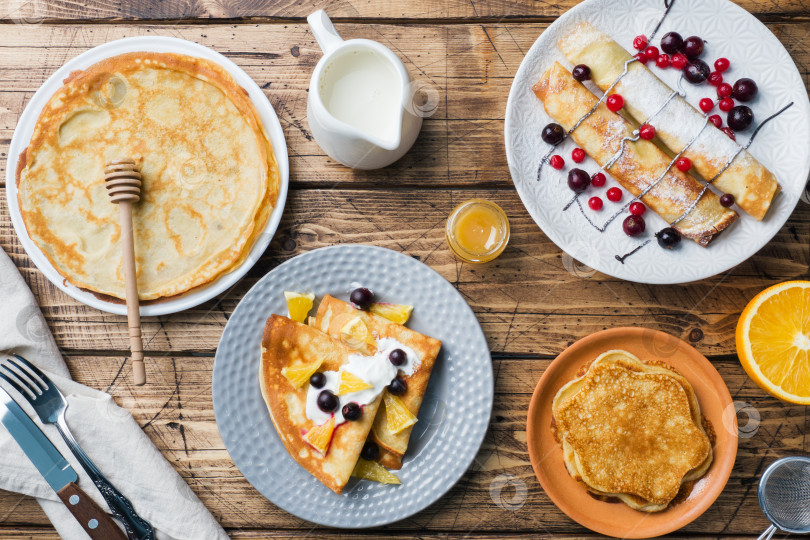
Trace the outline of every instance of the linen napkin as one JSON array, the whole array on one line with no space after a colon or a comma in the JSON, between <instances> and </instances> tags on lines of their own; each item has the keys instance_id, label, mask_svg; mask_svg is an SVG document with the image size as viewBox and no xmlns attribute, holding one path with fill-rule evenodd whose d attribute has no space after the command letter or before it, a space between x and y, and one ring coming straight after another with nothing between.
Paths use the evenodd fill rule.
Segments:
<instances>
[{"instance_id":1,"label":"linen napkin","mask_svg":"<svg viewBox=\"0 0 810 540\"><path fill-rule=\"evenodd\" d=\"M111 396L73 381L33 295L8 255L0 248L0 298L4 312L0 319L0 358L6 359L11 351L19 354L45 371L67 397L69 404L66 415L67 422L82 447L105 475L132 503L137 512L154 526L159 539L193 540L228 539L227 535L193 492L143 432L127 410L116 405ZM61 536L66 539L88 539L87 535L58 498L4 427L0 426L0 489L25 494L35 497ZM78 485L104 509L108 507L93 483L69 450L54 425L42 425L30 405L6 384L2 383L61 452L79 475Z\"/></svg>"}]
</instances>

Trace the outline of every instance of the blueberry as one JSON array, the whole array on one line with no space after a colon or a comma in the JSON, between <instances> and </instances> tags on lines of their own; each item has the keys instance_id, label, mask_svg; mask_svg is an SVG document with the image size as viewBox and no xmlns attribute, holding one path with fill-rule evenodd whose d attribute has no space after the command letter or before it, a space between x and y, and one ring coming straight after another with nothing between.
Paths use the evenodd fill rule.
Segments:
<instances>
[{"instance_id":1,"label":"blueberry","mask_svg":"<svg viewBox=\"0 0 810 540\"><path fill-rule=\"evenodd\" d=\"M565 131L559 124L553 123L549 123L541 130L541 138L547 143L551 145L557 145L565 138Z\"/></svg>"},{"instance_id":2,"label":"blueberry","mask_svg":"<svg viewBox=\"0 0 810 540\"><path fill-rule=\"evenodd\" d=\"M623 225L623 229L626 235L633 237L637 236L644 232L645 228L645 222L643 218L639 215L632 215L632 214L625 218Z\"/></svg>"},{"instance_id":3,"label":"blueberry","mask_svg":"<svg viewBox=\"0 0 810 540\"><path fill-rule=\"evenodd\" d=\"M387 388L390 393L397 396L402 395L407 391L407 385L405 381L402 377L398 376L394 378L394 379Z\"/></svg>"},{"instance_id":4,"label":"blueberry","mask_svg":"<svg viewBox=\"0 0 810 540\"><path fill-rule=\"evenodd\" d=\"M375 461L379 458L380 454L380 448L375 442L371 441L367 441L364 445L361 451L360 456L362 458L371 461Z\"/></svg>"},{"instance_id":5,"label":"blueberry","mask_svg":"<svg viewBox=\"0 0 810 540\"><path fill-rule=\"evenodd\" d=\"M747 106L743 105L739 105L731 109L727 116L727 123L730 128L735 131L742 131L748 128L753 121L754 117L753 111Z\"/></svg>"},{"instance_id":6,"label":"blueberry","mask_svg":"<svg viewBox=\"0 0 810 540\"><path fill-rule=\"evenodd\" d=\"M688 82L695 84L699 84L707 80L707 79L711 73L709 66L703 61L699 59L692 59L684 69L683 73Z\"/></svg>"},{"instance_id":7,"label":"blueberry","mask_svg":"<svg viewBox=\"0 0 810 540\"><path fill-rule=\"evenodd\" d=\"M725 193L720 197L719 202L722 206L727 208L732 206L733 205L735 201L734 196L728 193Z\"/></svg>"},{"instance_id":8,"label":"blueberry","mask_svg":"<svg viewBox=\"0 0 810 540\"><path fill-rule=\"evenodd\" d=\"M586 190L590 184L591 178L589 174L583 170L578 168L574 168L569 171L567 181L569 188L575 192L580 193Z\"/></svg>"},{"instance_id":9,"label":"blueberry","mask_svg":"<svg viewBox=\"0 0 810 540\"><path fill-rule=\"evenodd\" d=\"M583 64L579 64L573 68L572 73L575 80L582 82L591 78L591 71L588 65Z\"/></svg>"},{"instance_id":10,"label":"blueberry","mask_svg":"<svg viewBox=\"0 0 810 540\"><path fill-rule=\"evenodd\" d=\"M350 402L342 407L342 413L345 419L351 421L355 421L359 419L362 415L362 410L360 406L355 402Z\"/></svg>"},{"instance_id":11,"label":"blueberry","mask_svg":"<svg viewBox=\"0 0 810 540\"><path fill-rule=\"evenodd\" d=\"M656 233L655 235L660 246L666 249L672 249L680 243L681 239L680 233L675 229L671 227L667 227Z\"/></svg>"},{"instance_id":12,"label":"blueberry","mask_svg":"<svg viewBox=\"0 0 810 540\"><path fill-rule=\"evenodd\" d=\"M339 405L339 401L335 394L328 390L324 390L319 393L317 400L317 404L320 409L325 412L334 412Z\"/></svg>"},{"instance_id":13,"label":"blueberry","mask_svg":"<svg viewBox=\"0 0 810 540\"><path fill-rule=\"evenodd\" d=\"M700 56L703 52L704 48L704 41L700 37L696 36L690 36L684 40L683 45L683 51L686 56L691 60L695 59Z\"/></svg>"},{"instance_id":14,"label":"blueberry","mask_svg":"<svg viewBox=\"0 0 810 540\"><path fill-rule=\"evenodd\" d=\"M352 291L350 297L350 301L360 309L368 309L373 302L374 295L373 295L372 291L365 287L361 287L356 289Z\"/></svg>"},{"instance_id":15,"label":"blueberry","mask_svg":"<svg viewBox=\"0 0 810 540\"><path fill-rule=\"evenodd\" d=\"M323 388L326 383L326 377L324 373L320 372L316 372L310 377L309 381L312 386L317 389Z\"/></svg>"},{"instance_id":16,"label":"blueberry","mask_svg":"<svg viewBox=\"0 0 810 540\"><path fill-rule=\"evenodd\" d=\"M733 86L733 95L739 102L747 102L752 100L756 95L758 91L757 85L751 78L740 78Z\"/></svg>"},{"instance_id":17,"label":"blueberry","mask_svg":"<svg viewBox=\"0 0 810 540\"><path fill-rule=\"evenodd\" d=\"M394 349L389 355L388 357L391 363L395 366L401 366L406 363L407 359L407 354L403 350L399 349Z\"/></svg>"},{"instance_id":18,"label":"blueberry","mask_svg":"<svg viewBox=\"0 0 810 540\"><path fill-rule=\"evenodd\" d=\"M662 37L661 42L661 49L668 54L675 54L682 51L684 47L684 41L680 34L676 32L669 32Z\"/></svg>"}]
</instances>

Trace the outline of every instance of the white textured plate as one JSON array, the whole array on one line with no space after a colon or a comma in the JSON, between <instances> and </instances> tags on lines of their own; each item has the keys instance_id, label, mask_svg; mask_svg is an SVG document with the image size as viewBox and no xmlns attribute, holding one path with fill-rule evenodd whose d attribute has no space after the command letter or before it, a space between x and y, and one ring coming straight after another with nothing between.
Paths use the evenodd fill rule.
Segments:
<instances>
[{"instance_id":1,"label":"white textured plate","mask_svg":"<svg viewBox=\"0 0 810 540\"><path fill-rule=\"evenodd\" d=\"M289 177L287 148L283 131L273 108L260 88L241 68L219 53L199 44L173 37L146 36L121 39L95 47L68 61L45 82L29 101L17 124L11 141L6 167L6 193L10 216L15 230L26 252L37 267L53 285L80 302L103 311L121 315L126 315L126 304L106 301L67 282L51 264L27 233L18 205L15 175L19 156L29 144L36 121L48 100L62 86L62 82L72 71L84 69L104 59L121 54L138 51L176 53L203 58L213 61L223 67L248 94L255 107L273 147L281 182L277 201L263 232L256 240L249 255L241 265L207 284L168 300L140 306L140 315L147 316L169 314L191 308L216 296L234 285L260 257L269 244L279 224L286 200Z\"/></svg>"},{"instance_id":2,"label":"white textured plate","mask_svg":"<svg viewBox=\"0 0 810 540\"><path fill-rule=\"evenodd\" d=\"M282 264L263 277L244 297L227 323L216 354L213 377L213 399L218 428L234 462L253 486L274 504L299 517L323 525L346 528L374 527L397 521L417 513L439 499L461 478L478 452L490 419L494 394L491 358L485 337L471 308L451 284L424 264L410 257L384 248L361 245L342 245L318 249L298 256ZM274 428L259 388L260 345L266 318L273 313L287 315L283 291L314 292L318 301L327 293L347 301L353 281L373 289L378 300L415 305L408 327L443 341L401 471L395 471L403 485L391 486L353 479L342 495L335 494L298 465L288 454Z\"/></svg>"},{"instance_id":3,"label":"white textured plate","mask_svg":"<svg viewBox=\"0 0 810 540\"><path fill-rule=\"evenodd\" d=\"M586 0L563 15L541 34L524 59L513 82L506 110L505 143L511 175L524 205L545 234L562 249L581 262L604 273L627 280L645 283L678 283L699 280L730 269L748 258L765 245L785 223L801 196L810 170L810 105L804 84L790 56L775 36L753 16L728 0L677 0L653 41L656 46L665 32L676 31L683 36L697 35L708 41L702 57L711 67L715 59L722 56L730 59L731 69L723 75L729 83L746 76L754 79L759 87L759 95L751 104L757 123L793 100L794 106L764 127L750 148L750 153L775 174L782 188L763 222L758 222L740 210L740 219L705 249L686 239L677 250L669 251L659 248L652 235L667 224L651 211L646 213L647 230L640 240L627 237L622 231L622 218L615 220L603 235L593 229L574 205L565 212L561 208L573 196L566 183L566 172L573 164L569 154L575 146L571 139L561 143L558 153L566 160L565 170L558 171L546 165L539 183L536 179L539 161L550 147L540 137L542 127L551 121L530 88L555 61L572 68L556 46L558 39L577 22L590 21L632 52L632 39L639 34L649 35L664 11L664 0ZM598 194L606 204L600 213L586 210L600 224L620 206L605 199L605 190L616 182L610 178L605 188L589 188L586 197ZM714 88L706 83L696 86L686 83L687 100L694 105L703 97L715 97ZM674 68L662 70L649 64L652 70L671 86L676 84L678 73ZM621 264L614 257L628 252L650 237L652 242ZM599 168L594 161L589 158L580 166L592 173ZM752 129L738 135L738 142L746 143Z\"/></svg>"}]
</instances>

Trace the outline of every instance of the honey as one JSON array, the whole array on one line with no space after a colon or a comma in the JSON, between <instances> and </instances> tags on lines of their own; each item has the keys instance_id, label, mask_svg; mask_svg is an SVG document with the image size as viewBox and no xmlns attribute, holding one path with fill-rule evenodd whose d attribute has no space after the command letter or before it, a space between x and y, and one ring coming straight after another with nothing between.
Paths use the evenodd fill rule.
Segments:
<instances>
[{"instance_id":1,"label":"honey","mask_svg":"<svg viewBox=\"0 0 810 540\"><path fill-rule=\"evenodd\" d=\"M504 212L497 204L481 199L473 199L465 202L456 207L448 218L446 228L446 238L451 251L460 259L467 262L479 263L489 262L499 256L505 248L508 242L510 234L509 222Z\"/></svg>"}]
</instances>

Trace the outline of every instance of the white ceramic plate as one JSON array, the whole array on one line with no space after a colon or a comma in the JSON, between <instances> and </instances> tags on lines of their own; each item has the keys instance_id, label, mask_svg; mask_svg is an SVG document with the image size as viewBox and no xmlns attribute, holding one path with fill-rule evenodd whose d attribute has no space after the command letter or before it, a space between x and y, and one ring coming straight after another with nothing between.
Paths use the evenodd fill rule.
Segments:
<instances>
[{"instance_id":1,"label":"white ceramic plate","mask_svg":"<svg viewBox=\"0 0 810 540\"><path fill-rule=\"evenodd\" d=\"M340 245L307 252L283 263L262 278L244 297L227 323L216 354L213 377L213 399L217 425L232 459L251 484L275 505L305 520L333 527L354 528L378 526L397 521L421 511L444 495L465 473L478 452L490 420L494 392L491 359L487 343L475 315L458 291L447 281L424 264L408 256L383 248L360 245ZM442 350L437 358L401 470L395 472L403 484L394 486L352 479L342 495L333 493L291 459L272 424L259 384L260 345L266 318L273 313L287 315L283 291L314 292L318 301L327 293L347 301L352 282L360 282L374 291L379 301L414 304L413 316L406 326L442 341Z\"/></svg>"},{"instance_id":2,"label":"white ceramic plate","mask_svg":"<svg viewBox=\"0 0 810 540\"><path fill-rule=\"evenodd\" d=\"M273 108L260 88L243 70L223 55L199 44L172 37L147 36L127 38L97 46L68 61L45 82L29 101L17 124L11 141L6 168L6 192L9 211L14 228L26 252L40 271L58 288L80 302L106 312L122 315L126 314L126 304L106 301L67 282L50 263L36 244L29 237L19 210L15 176L19 156L29 144L36 121L45 105L71 71L84 69L104 59L121 54L140 51L178 53L214 61L227 70L237 83L248 92L273 147L281 182L278 199L262 234L258 237L245 261L230 272L203 286L168 300L140 306L141 316L153 316L178 312L198 305L220 294L235 284L260 257L269 244L279 224L286 200L289 178L287 147L283 131Z\"/></svg>"},{"instance_id":3,"label":"white ceramic plate","mask_svg":"<svg viewBox=\"0 0 810 540\"><path fill-rule=\"evenodd\" d=\"M732 67L724 76L729 83L746 76L754 79L759 87L759 95L751 104L757 123L792 101L794 106L764 127L750 148L750 153L774 173L782 187L766 218L761 223L739 210L740 218L705 249L686 239L677 250L669 251L659 248L652 235L667 224L652 212L645 213L646 231L640 240L627 237L622 231L621 218L614 221L603 235L591 227L574 205L565 212L561 210L572 194L566 183L566 172L573 164L570 154L575 145L570 139L562 143L558 152L566 161L566 168L560 172L546 165L539 183L536 179L539 161L550 147L540 137L542 127L552 121L530 88L555 61L572 67L556 46L557 41L576 23L587 20L607 33L633 53L632 40L638 34L649 35L664 11L664 0L586 0L563 15L544 31L528 52L515 77L508 100L505 125L505 145L511 174L521 199L532 217L548 237L567 253L590 267L615 277L642 283L679 283L699 280L728 270L750 257L767 243L785 223L801 196L810 171L810 111L807 92L796 66L777 38L756 18L728 0L677 0L653 41L656 46L665 32L677 31L684 37L697 34L708 42L702 58L711 66L717 57L727 57ZM598 194L605 204L601 212L586 211L600 224L621 206L606 200L605 190L616 182L610 178L605 188L589 188L585 197ZM703 97L715 97L714 88L706 83L696 86L686 83L687 100L694 105ZM677 83L678 71L673 68L662 70L649 64L652 70L672 87ZM644 240L651 238L652 242L622 263L614 257L630 251ZM587 157L580 167L592 173L599 168L594 161ZM746 143L752 129L738 135L738 142Z\"/></svg>"}]
</instances>

